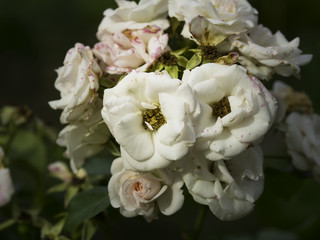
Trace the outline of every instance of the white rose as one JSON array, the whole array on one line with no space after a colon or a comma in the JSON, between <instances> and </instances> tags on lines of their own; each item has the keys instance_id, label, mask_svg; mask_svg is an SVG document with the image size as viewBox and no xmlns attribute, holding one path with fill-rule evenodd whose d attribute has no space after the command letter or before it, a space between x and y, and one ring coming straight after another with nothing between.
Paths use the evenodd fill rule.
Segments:
<instances>
[{"instance_id":1,"label":"white rose","mask_svg":"<svg viewBox=\"0 0 320 240\"><path fill-rule=\"evenodd\" d=\"M169 22L166 17L167 15L167 0L141 0L138 4L133 1L116 0L119 7L116 10L110 9L105 10L104 15L105 16L99 26L97 35L99 40L102 40L104 35L107 34L121 32L126 29L142 29L149 25L156 25L162 29L165 29L169 27Z\"/></svg>"},{"instance_id":2,"label":"white rose","mask_svg":"<svg viewBox=\"0 0 320 240\"><path fill-rule=\"evenodd\" d=\"M98 99L94 106L92 115L86 120L76 121L68 125L60 132L58 137L57 142L60 146L64 146L67 148L65 153L67 157L71 159L71 169L75 172L85 163L86 159L94 155L103 149L104 145L108 140L110 136L110 133L107 127L102 118L101 114L102 104L100 99Z\"/></svg>"},{"instance_id":3,"label":"white rose","mask_svg":"<svg viewBox=\"0 0 320 240\"><path fill-rule=\"evenodd\" d=\"M10 200L14 192L14 188L10 173L10 170L7 168L0 168L0 207L6 205Z\"/></svg>"},{"instance_id":4,"label":"white rose","mask_svg":"<svg viewBox=\"0 0 320 240\"><path fill-rule=\"evenodd\" d=\"M257 146L244 151L243 153L229 160L209 161L199 152L194 152L183 164L182 176L186 186L196 202L209 206L213 214L221 220L234 220L242 217L250 213L253 208L254 203L263 191L264 180L263 167L263 155L260 148Z\"/></svg>"},{"instance_id":5,"label":"white rose","mask_svg":"<svg viewBox=\"0 0 320 240\"><path fill-rule=\"evenodd\" d=\"M77 43L74 48L70 49L67 54L64 61L64 66L57 69L58 77L55 82L55 87L60 91L61 99L49 102L49 105L54 109L63 109L60 119L61 123L67 123L81 119L86 119L91 113L91 108L92 104L96 99L99 86L98 78L101 74L100 68L93 57L93 55L89 47L86 47L81 44Z\"/></svg>"},{"instance_id":6,"label":"white rose","mask_svg":"<svg viewBox=\"0 0 320 240\"><path fill-rule=\"evenodd\" d=\"M155 25L149 25L142 29L131 30L127 29L121 32L110 34L106 34L102 37L101 42L96 44L93 50L94 54L106 64L107 64L106 72L113 74L118 74L127 73L134 69L138 71L144 71L164 52L168 50L168 35L163 33L163 30Z\"/></svg>"},{"instance_id":7,"label":"white rose","mask_svg":"<svg viewBox=\"0 0 320 240\"><path fill-rule=\"evenodd\" d=\"M214 30L215 32L219 32L223 35L229 35L238 34L246 31L252 28L256 25L257 21L257 11L245 0L176 0L169 0L169 17L176 17L180 21L185 21L186 23L182 34L186 37L190 37L189 25L193 19L199 16L205 18Z\"/></svg>"},{"instance_id":8,"label":"white rose","mask_svg":"<svg viewBox=\"0 0 320 240\"><path fill-rule=\"evenodd\" d=\"M193 124L194 119L199 115L199 105L194 96L189 86L177 79L172 79L167 72L148 73L132 71L113 88L105 90L104 94L102 115L116 141L120 144L122 157L124 162L134 168L140 171L147 171L155 169L167 167L170 163L183 157L188 151L195 141L195 134Z\"/></svg>"},{"instance_id":9,"label":"white rose","mask_svg":"<svg viewBox=\"0 0 320 240\"><path fill-rule=\"evenodd\" d=\"M209 63L184 72L182 81L188 83L193 90L196 97L201 102L201 111L202 115L197 126L197 134L198 139L196 145L197 149L205 152L206 157L211 160L218 160L232 157L246 149L249 145L254 144L260 140L272 125L277 107L276 101L269 92L258 79L247 74L246 69L237 65L228 66L213 63Z\"/></svg>"},{"instance_id":10,"label":"white rose","mask_svg":"<svg viewBox=\"0 0 320 240\"><path fill-rule=\"evenodd\" d=\"M120 208L120 213L126 217L131 217L141 215L148 221L151 221L157 217L157 209L159 208L160 212L166 215L170 215L176 212L182 207L184 199L181 188L183 186L183 182L179 174L171 172L168 170L159 170L152 172L145 172L143 173L130 170L125 170L123 167L122 159L118 157L112 164L111 170L112 176L109 182L108 186L110 201L111 205L116 208Z\"/></svg>"},{"instance_id":11,"label":"white rose","mask_svg":"<svg viewBox=\"0 0 320 240\"><path fill-rule=\"evenodd\" d=\"M320 116L316 114L301 114L294 112L287 117L286 122L288 129L286 136L288 151L292 158L293 164L296 168L302 171L309 171L313 172L315 178L320 182Z\"/></svg>"},{"instance_id":12,"label":"white rose","mask_svg":"<svg viewBox=\"0 0 320 240\"><path fill-rule=\"evenodd\" d=\"M238 49L241 55L239 59L240 63L244 66L247 67L250 72L260 78L265 79L270 79L274 73L276 73L282 76L288 76L293 75L299 78L300 67L310 62L313 56L309 54L300 54L303 52L298 48L299 44L299 38L296 38L290 42L288 42L284 35L279 31L274 34L267 28L261 25L258 25L247 34L237 39L230 39L234 47Z\"/></svg>"}]
</instances>

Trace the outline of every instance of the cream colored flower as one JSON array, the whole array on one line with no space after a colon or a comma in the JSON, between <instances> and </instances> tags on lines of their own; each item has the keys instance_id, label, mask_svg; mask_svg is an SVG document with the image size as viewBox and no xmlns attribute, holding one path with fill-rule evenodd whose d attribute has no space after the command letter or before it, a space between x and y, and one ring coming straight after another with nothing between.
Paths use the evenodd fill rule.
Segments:
<instances>
[{"instance_id":1,"label":"cream colored flower","mask_svg":"<svg viewBox=\"0 0 320 240\"><path fill-rule=\"evenodd\" d=\"M93 50L94 54L107 65L106 72L113 74L118 74L127 73L135 69L138 71L144 71L164 52L168 50L168 35L163 33L163 30L155 25L149 25L141 29L136 29L134 30L126 29L121 32L110 34L106 34L102 37L101 42L96 44Z\"/></svg>"},{"instance_id":2,"label":"cream colored flower","mask_svg":"<svg viewBox=\"0 0 320 240\"><path fill-rule=\"evenodd\" d=\"M201 204L208 205L213 214L221 220L234 220L243 217L252 211L255 202L259 197L263 191L264 180L263 167L263 155L260 148L258 146L247 149L239 155L229 160L210 161L203 156L201 152L193 152L182 164L183 169L182 174L185 184L195 201Z\"/></svg>"},{"instance_id":3,"label":"cream colored flower","mask_svg":"<svg viewBox=\"0 0 320 240\"><path fill-rule=\"evenodd\" d=\"M182 34L187 38L191 37L189 26L194 18L201 17L205 19L212 30L210 30L225 36L237 34L247 31L255 26L257 22L257 11L245 0L169 0L169 16L177 18L180 21L185 21L186 23Z\"/></svg>"},{"instance_id":4,"label":"cream colored flower","mask_svg":"<svg viewBox=\"0 0 320 240\"><path fill-rule=\"evenodd\" d=\"M57 142L60 146L64 146L67 148L65 153L67 157L71 160L71 169L75 172L83 165L88 158L94 155L103 149L104 145L108 140L110 136L110 133L107 127L102 118L101 114L102 104L100 99L97 99L97 101L94 105L93 112L91 116L86 120L76 121L68 125L60 132L58 137Z\"/></svg>"},{"instance_id":5,"label":"cream colored flower","mask_svg":"<svg viewBox=\"0 0 320 240\"><path fill-rule=\"evenodd\" d=\"M112 176L108 185L109 194L111 205L116 208L120 208L120 213L126 217L131 217L141 215L148 221L151 221L157 217L157 210L166 215L170 215L176 212L182 207L184 199L181 188L183 186L183 182L179 174L165 170L159 170L151 172L138 172L131 170L125 170L123 166L122 159L119 158L114 160L111 169Z\"/></svg>"},{"instance_id":6,"label":"cream colored flower","mask_svg":"<svg viewBox=\"0 0 320 240\"><path fill-rule=\"evenodd\" d=\"M191 71L187 70L184 72L182 81L190 85L193 90L196 97L201 102L201 116L199 121L196 125L197 138L196 148L204 152L206 157L211 160L217 160L229 158L238 154L245 150L247 147L260 141L261 139L271 126L275 117L277 105L275 100L270 93L257 78L247 74L246 69L237 65L223 65L212 63L208 63L195 68Z\"/></svg>"},{"instance_id":7,"label":"cream colored flower","mask_svg":"<svg viewBox=\"0 0 320 240\"><path fill-rule=\"evenodd\" d=\"M169 22L166 17L168 8L167 5L167 0L140 0L138 4L133 1L116 0L119 7L116 10L110 9L105 10L103 19L99 26L97 35L99 40L103 40L104 35L108 34L117 33L121 32L127 29L142 29L150 25L155 25L162 29L165 29L169 27Z\"/></svg>"},{"instance_id":8,"label":"cream colored flower","mask_svg":"<svg viewBox=\"0 0 320 240\"><path fill-rule=\"evenodd\" d=\"M320 182L320 116L316 114L302 114L294 112L287 117L286 122L288 129L286 136L288 151L292 158L293 164L296 168L302 171L309 171L313 172L314 177Z\"/></svg>"},{"instance_id":9,"label":"cream colored flower","mask_svg":"<svg viewBox=\"0 0 320 240\"><path fill-rule=\"evenodd\" d=\"M189 86L177 79L172 79L167 72L148 73L132 71L113 88L105 90L104 94L102 115L112 134L120 145L122 158L126 167L128 165L137 170L142 171L148 171L167 167L173 161L181 159L188 151L195 141L194 120L199 114L199 105L194 96Z\"/></svg>"},{"instance_id":10,"label":"cream colored flower","mask_svg":"<svg viewBox=\"0 0 320 240\"><path fill-rule=\"evenodd\" d=\"M91 115L92 105L95 101L97 97L97 91L99 87L98 77L101 75L101 71L93 56L90 48L77 43L74 48L70 49L67 54L64 61L64 66L57 69L58 77L55 82L55 87L60 91L61 99L49 102L49 105L54 109L62 109L63 111L60 118L61 123L69 123L81 119L86 119Z\"/></svg>"},{"instance_id":11,"label":"cream colored flower","mask_svg":"<svg viewBox=\"0 0 320 240\"><path fill-rule=\"evenodd\" d=\"M10 171L8 168L4 168L2 164L2 161L4 157L4 153L2 148L0 145L0 207L5 205L10 201L12 196L14 192L14 188L13 183L11 177Z\"/></svg>"},{"instance_id":12,"label":"cream colored flower","mask_svg":"<svg viewBox=\"0 0 320 240\"><path fill-rule=\"evenodd\" d=\"M230 39L232 46L236 48L240 53L239 61L244 66L253 74L262 79L270 79L274 73L276 73L282 76L288 76L293 75L299 78L300 67L310 62L313 56L309 54L302 54L302 51L298 48L299 44L299 38L296 38L290 42L288 42L284 35L279 31L274 34L267 28L261 25L258 25L247 34L242 35L240 38Z\"/></svg>"}]
</instances>

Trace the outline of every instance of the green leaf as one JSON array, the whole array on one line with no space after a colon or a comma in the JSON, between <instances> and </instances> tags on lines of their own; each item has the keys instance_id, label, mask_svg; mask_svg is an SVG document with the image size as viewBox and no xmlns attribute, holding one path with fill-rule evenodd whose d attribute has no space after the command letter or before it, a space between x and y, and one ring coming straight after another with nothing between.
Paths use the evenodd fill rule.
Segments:
<instances>
[{"instance_id":1,"label":"green leaf","mask_svg":"<svg viewBox=\"0 0 320 240\"><path fill-rule=\"evenodd\" d=\"M96 187L91 189L78 193L71 201L68 207L68 215L65 226L65 231L71 231L83 222L88 219L96 215L104 210L108 207L110 203L108 195L107 187Z\"/></svg>"},{"instance_id":2,"label":"green leaf","mask_svg":"<svg viewBox=\"0 0 320 240\"><path fill-rule=\"evenodd\" d=\"M192 69L199 65L202 61L202 57L200 52L196 52L193 56L188 62L186 66L186 69Z\"/></svg>"},{"instance_id":3,"label":"green leaf","mask_svg":"<svg viewBox=\"0 0 320 240\"><path fill-rule=\"evenodd\" d=\"M177 65L173 65L171 66L165 66L165 69L169 74L172 78L178 78L178 74L179 70Z\"/></svg>"},{"instance_id":4,"label":"green leaf","mask_svg":"<svg viewBox=\"0 0 320 240\"><path fill-rule=\"evenodd\" d=\"M112 161L116 158L107 151L105 150L99 154L91 158L87 161L86 162L83 167L86 171L89 176L90 176L90 180L98 175L103 175L104 179L105 177L105 175L110 173L110 169L112 162Z\"/></svg>"},{"instance_id":5,"label":"green leaf","mask_svg":"<svg viewBox=\"0 0 320 240\"><path fill-rule=\"evenodd\" d=\"M82 231L81 240L90 240L93 236L95 233L98 227L98 225L93 223L92 221L88 220L86 221L85 221Z\"/></svg>"}]
</instances>

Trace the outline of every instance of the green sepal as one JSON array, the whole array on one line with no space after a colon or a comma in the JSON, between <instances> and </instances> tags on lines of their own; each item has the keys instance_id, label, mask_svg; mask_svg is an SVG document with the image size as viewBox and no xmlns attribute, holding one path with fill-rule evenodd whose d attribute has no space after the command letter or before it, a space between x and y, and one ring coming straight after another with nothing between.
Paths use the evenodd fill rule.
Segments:
<instances>
[{"instance_id":1,"label":"green sepal","mask_svg":"<svg viewBox=\"0 0 320 240\"><path fill-rule=\"evenodd\" d=\"M193 56L188 62L186 66L186 69L192 69L199 65L199 63L200 65L202 61L202 57L201 52L196 52Z\"/></svg>"},{"instance_id":2,"label":"green sepal","mask_svg":"<svg viewBox=\"0 0 320 240\"><path fill-rule=\"evenodd\" d=\"M201 49L197 48L195 49L189 49L188 51L195 53L197 53L201 52Z\"/></svg>"},{"instance_id":3,"label":"green sepal","mask_svg":"<svg viewBox=\"0 0 320 240\"><path fill-rule=\"evenodd\" d=\"M188 50L188 47L186 47L173 51L171 51L170 54L175 55L173 56L178 57Z\"/></svg>"},{"instance_id":4,"label":"green sepal","mask_svg":"<svg viewBox=\"0 0 320 240\"><path fill-rule=\"evenodd\" d=\"M148 71L151 72L159 71L159 72L163 70L165 66L164 64L159 61L159 58L150 68Z\"/></svg>"},{"instance_id":5,"label":"green sepal","mask_svg":"<svg viewBox=\"0 0 320 240\"><path fill-rule=\"evenodd\" d=\"M177 64L182 67L185 68L186 68L186 67L188 63L188 59L182 56L177 56Z\"/></svg>"},{"instance_id":6,"label":"green sepal","mask_svg":"<svg viewBox=\"0 0 320 240\"><path fill-rule=\"evenodd\" d=\"M171 66L165 66L165 69L169 74L172 78L178 78L178 74L179 70L177 65L173 65Z\"/></svg>"}]
</instances>

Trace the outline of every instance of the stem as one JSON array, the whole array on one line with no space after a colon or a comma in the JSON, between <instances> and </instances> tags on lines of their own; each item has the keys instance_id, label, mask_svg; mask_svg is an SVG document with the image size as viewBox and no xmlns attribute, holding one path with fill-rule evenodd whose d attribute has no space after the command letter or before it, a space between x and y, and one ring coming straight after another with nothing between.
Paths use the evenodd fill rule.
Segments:
<instances>
[{"instance_id":1,"label":"stem","mask_svg":"<svg viewBox=\"0 0 320 240\"><path fill-rule=\"evenodd\" d=\"M207 207L206 205L202 205L199 210L196 221L195 220L194 230L192 235L191 240L195 240L199 239L199 238L202 228L205 218L207 211Z\"/></svg>"},{"instance_id":2,"label":"stem","mask_svg":"<svg viewBox=\"0 0 320 240\"><path fill-rule=\"evenodd\" d=\"M4 230L5 229L10 227L16 223L16 220L14 219L10 219L0 224L0 231Z\"/></svg>"}]
</instances>

